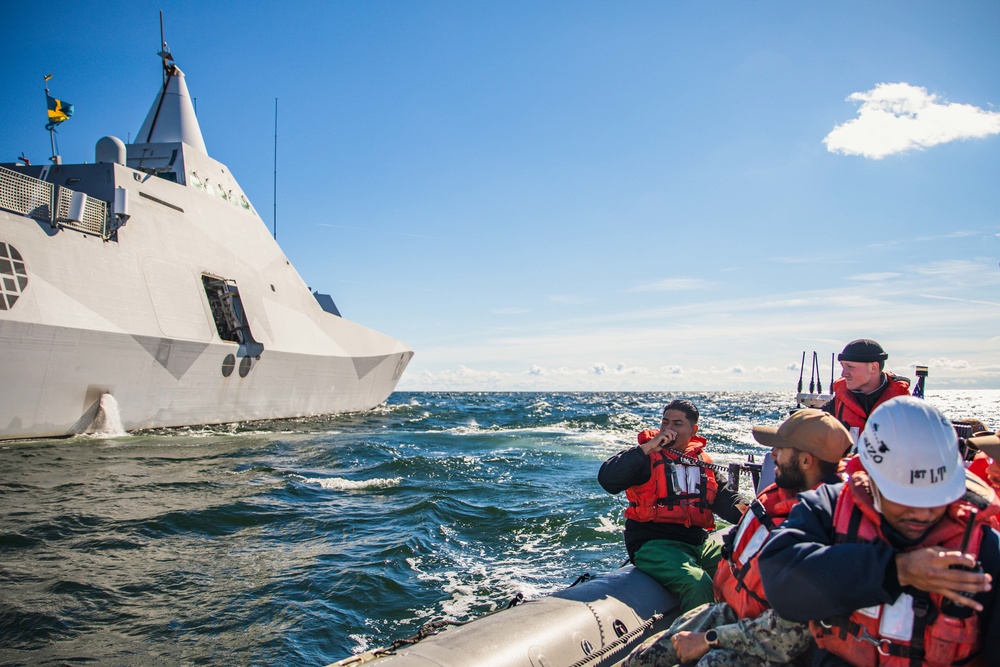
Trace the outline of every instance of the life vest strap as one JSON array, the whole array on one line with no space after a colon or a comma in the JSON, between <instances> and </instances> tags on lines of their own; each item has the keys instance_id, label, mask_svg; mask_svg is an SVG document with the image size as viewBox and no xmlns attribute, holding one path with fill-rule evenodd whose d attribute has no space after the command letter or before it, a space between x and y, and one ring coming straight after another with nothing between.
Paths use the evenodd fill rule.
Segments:
<instances>
[{"instance_id":1,"label":"life vest strap","mask_svg":"<svg viewBox=\"0 0 1000 667\"><path fill-rule=\"evenodd\" d=\"M760 500L755 498L750 504L749 508L761 524L771 533L776 527L771 517L767 513L763 505Z\"/></svg>"}]
</instances>

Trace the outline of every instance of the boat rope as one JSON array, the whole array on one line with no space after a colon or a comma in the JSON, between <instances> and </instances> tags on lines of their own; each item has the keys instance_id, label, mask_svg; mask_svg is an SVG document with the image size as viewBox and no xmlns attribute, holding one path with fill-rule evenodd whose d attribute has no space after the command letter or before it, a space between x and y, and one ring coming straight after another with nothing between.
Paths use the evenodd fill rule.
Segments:
<instances>
[{"instance_id":1,"label":"boat rope","mask_svg":"<svg viewBox=\"0 0 1000 667\"><path fill-rule=\"evenodd\" d=\"M506 605L504 608L509 609L514 607L520 604L524 601L524 595L522 592L518 592Z\"/></svg>"},{"instance_id":2,"label":"boat rope","mask_svg":"<svg viewBox=\"0 0 1000 667\"><path fill-rule=\"evenodd\" d=\"M603 658L604 656L616 653L625 648L637 637L642 635L657 622L664 618L664 614L657 613L652 615L649 619L630 632L623 635L614 641L592 653L591 653L569 667L584 667L595 660Z\"/></svg>"},{"instance_id":3,"label":"boat rope","mask_svg":"<svg viewBox=\"0 0 1000 667\"><path fill-rule=\"evenodd\" d=\"M709 463L697 458L688 456L683 454L666 450L662 450L669 458L684 465L700 467L726 473L730 472L730 467L727 465ZM751 468L746 468L742 463L740 469L742 473L744 470L749 474Z\"/></svg>"},{"instance_id":4,"label":"boat rope","mask_svg":"<svg viewBox=\"0 0 1000 667\"><path fill-rule=\"evenodd\" d=\"M414 644L430 636L437 634L442 629L449 626L460 626L466 624L468 621L437 620L427 623L421 627L419 631L410 637L394 641L389 646L375 650L373 652L374 656L392 655L397 649Z\"/></svg>"}]
</instances>

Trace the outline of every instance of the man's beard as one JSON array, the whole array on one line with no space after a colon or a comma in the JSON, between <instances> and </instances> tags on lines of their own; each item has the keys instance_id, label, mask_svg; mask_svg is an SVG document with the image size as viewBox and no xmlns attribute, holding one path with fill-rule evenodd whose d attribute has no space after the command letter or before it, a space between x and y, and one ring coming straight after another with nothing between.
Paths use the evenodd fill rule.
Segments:
<instances>
[{"instance_id":1,"label":"man's beard","mask_svg":"<svg viewBox=\"0 0 1000 667\"><path fill-rule=\"evenodd\" d=\"M792 458L785 467L776 463L775 483L780 488L791 490L801 490L805 488L805 477L799 467L799 455L796 451Z\"/></svg>"}]
</instances>

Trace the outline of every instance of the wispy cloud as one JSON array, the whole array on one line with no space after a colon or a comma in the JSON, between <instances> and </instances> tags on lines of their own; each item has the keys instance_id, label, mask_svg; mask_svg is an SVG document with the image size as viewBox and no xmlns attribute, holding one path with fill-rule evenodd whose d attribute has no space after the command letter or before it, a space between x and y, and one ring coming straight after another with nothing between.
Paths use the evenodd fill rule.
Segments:
<instances>
[{"instance_id":1,"label":"wispy cloud","mask_svg":"<svg viewBox=\"0 0 1000 667\"><path fill-rule=\"evenodd\" d=\"M922 275L939 277L944 276L954 277L958 276L973 275L983 270L983 263L964 259L957 259L933 262L923 266L916 267L915 272Z\"/></svg>"},{"instance_id":2,"label":"wispy cloud","mask_svg":"<svg viewBox=\"0 0 1000 667\"><path fill-rule=\"evenodd\" d=\"M847 155L857 155L878 160L887 156L912 150L919 150L957 140L981 138L1000 133L1000 114L971 105L946 102L924 88L906 83L881 83L871 90L852 94L846 99L861 103L857 118L835 127L823 140L829 152Z\"/></svg>"},{"instance_id":3,"label":"wispy cloud","mask_svg":"<svg viewBox=\"0 0 1000 667\"><path fill-rule=\"evenodd\" d=\"M897 246L915 243L925 243L929 242L934 243L944 240L960 239L981 236L988 236L993 232L978 230L956 230L943 234L925 235L914 237L903 235L893 239L888 239L875 243L868 244L869 248L881 248ZM1000 236L1000 234L995 234L995 236Z\"/></svg>"},{"instance_id":4,"label":"wispy cloud","mask_svg":"<svg viewBox=\"0 0 1000 667\"><path fill-rule=\"evenodd\" d=\"M1000 307L1000 302L996 302L980 300L965 299L961 298L924 294L921 294L919 296L929 299L936 299L976 305L983 305L996 307Z\"/></svg>"},{"instance_id":5,"label":"wispy cloud","mask_svg":"<svg viewBox=\"0 0 1000 667\"><path fill-rule=\"evenodd\" d=\"M893 272L884 272L882 273L874 273L860 274L847 277L848 280L868 282L873 282L887 280L900 277L904 274Z\"/></svg>"}]
</instances>

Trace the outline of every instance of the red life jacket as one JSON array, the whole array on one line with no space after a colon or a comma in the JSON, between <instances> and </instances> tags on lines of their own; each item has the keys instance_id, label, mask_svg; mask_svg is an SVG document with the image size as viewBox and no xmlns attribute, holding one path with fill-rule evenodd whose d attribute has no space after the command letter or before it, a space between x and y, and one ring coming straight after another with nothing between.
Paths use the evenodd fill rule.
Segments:
<instances>
[{"instance_id":1,"label":"red life jacket","mask_svg":"<svg viewBox=\"0 0 1000 667\"><path fill-rule=\"evenodd\" d=\"M955 618L940 612L943 596L933 593L903 594L894 603L856 610L850 616L810 622L810 629L820 647L856 665L903 667L913 665L935 667L958 664L969 665L985 665L983 656L978 655L981 629L978 614L974 613L964 619ZM910 547L907 551L929 546L938 546L952 551L960 548L964 529L972 509L980 510L975 522L981 526L974 531L966 552L978 557L983 532L987 526L995 525L1000 503L992 489L973 476L966 474L967 492L964 497L950 504L943 519L931 529L920 544ZM881 531L881 516L875 511L868 483L868 475L855 457L848 462L847 469L851 476L839 496L833 519L838 543L886 541Z\"/></svg>"},{"instance_id":2,"label":"red life jacket","mask_svg":"<svg viewBox=\"0 0 1000 667\"><path fill-rule=\"evenodd\" d=\"M975 454L975 455L972 461L968 465L967 469L981 479L992 486L986 471L990 463L990 459L984 452L980 451Z\"/></svg>"},{"instance_id":3,"label":"red life jacket","mask_svg":"<svg viewBox=\"0 0 1000 667\"><path fill-rule=\"evenodd\" d=\"M773 530L782 523L798 500L794 492L780 488L772 483L759 494L737 525L724 538L724 557L720 562L714 578L715 595L717 600L724 602L734 609L740 618L754 619L771 606L766 601L757 561L757 556Z\"/></svg>"},{"instance_id":4,"label":"red life jacket","mask_svg":"<svg viewBox=\"0 0 1000 667\"><path fill-rule=\"evenodd\" d=\"M651 478L644 484L627 489L626 494L629 504L624 513L626 518L644 522L678 523L688 527L695 526L710 530L715 527L715 518L710 508L716 497L718 486L714 471L709 468L685 464L681 462L676 452L664 449L650 454ZM687 457L711 464L712 460L703 450L708 441L694 434L682 454ZM639 433L638 439L641 445L650 439L650 430Z\"/></svg>"},{"instance_id":5,"label":"red life jacket","mask_svg":"<svg viewBox=\"0 0 1000 667\"><path fill-rule=\"evenodd\" d=\"M864 429L868 416L855 396L848 388L844 378L839 378L833 384L834 402L834 416L848 427L856 441L859 433ZM909 382L898 378L893 373L885 372L889 383L871 410L892 398L903 395L909 395ZM852 430L857 428L857 434Z\"/></svg>"}]
</instances>

